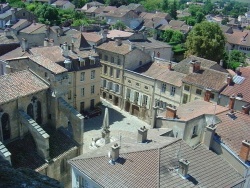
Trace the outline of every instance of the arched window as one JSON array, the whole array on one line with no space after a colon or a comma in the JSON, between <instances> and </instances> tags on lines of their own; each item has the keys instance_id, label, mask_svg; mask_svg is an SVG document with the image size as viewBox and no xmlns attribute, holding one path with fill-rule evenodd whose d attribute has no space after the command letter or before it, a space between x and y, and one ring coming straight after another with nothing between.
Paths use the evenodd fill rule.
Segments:
<instances>
[{"instance_id":1,"label":"arched window","mask_svg":"<svg viewBox=\"0 0 250 188\"><path fill-rule=\"evenodd\" d=\"M9 115L6 113L4 113L1 118L2 131L3 137L3 141L10 139L11 131L10 133L10 128Z\"/></svg>"}]
</instances>

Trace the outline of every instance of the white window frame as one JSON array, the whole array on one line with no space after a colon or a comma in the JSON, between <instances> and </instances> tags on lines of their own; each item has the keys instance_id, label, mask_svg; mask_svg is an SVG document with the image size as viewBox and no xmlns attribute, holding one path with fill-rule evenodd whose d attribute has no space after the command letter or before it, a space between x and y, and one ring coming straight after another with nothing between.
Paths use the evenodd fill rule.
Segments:
<instances>
[{"instance_id":1,"label":"white window frame","mask_svg":"<svg viewBox=\"0 0 250 188\"><path fill-rule=\"evenodd\" d=\"M91 80L95 79L95 70L92 70L91 73Z\"/></svg>"},{"instance_id":2,"label":"white window frame","mask_svg":"<svg viewBox=\"0 0 250 188\"><path fill-rule=\"evenodd\" d=\"M82 83L85 79L85 72L81 72L80 76L80 80Z\"/></svg>"}]
</instances>

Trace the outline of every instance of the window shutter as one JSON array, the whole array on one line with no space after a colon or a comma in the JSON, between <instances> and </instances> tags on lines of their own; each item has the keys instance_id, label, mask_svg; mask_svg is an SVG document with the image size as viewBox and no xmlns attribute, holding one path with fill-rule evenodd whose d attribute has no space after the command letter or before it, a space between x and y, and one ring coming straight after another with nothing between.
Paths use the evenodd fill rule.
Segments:
<instances>
[{"instance_id":1,"label":"window shutter","mask_svg":"<svg viewBox=\"0 0 250 188\"><path fill-rule=\"evenodd\" d=\"M147 96L147 101L146 108L149 109L150 109L150 98L151 97Z\"/></svg>"},{"instance_id":2,"label":"window shutter","mask_svg":"<svg viewBox=\"0 0 250 188\"><path fill-rule=\"evenodd\" d=\"M134 90L131 89L130 96L130 102L134 102Z\"/></svg>"},{"instance_id":3,"label":"window shutter","mask_svg":"<svg viewBox=\"0 0 250 188\"><path fill-rule=\"evenodd\" d=\"M141 106L142 106L142 101L143 95L140 93L139 92L138 103L137 104Z\"/></svg>"},{"instance_id":4,"label":"window shutter","mask_svg":"<svg viewBox=\"0 0 250 188\"><path fill-rule=\"evenodd\" d=\"M101 86L103 89L104 85L104 79L101 78Z\"/></svg>"}]
</instances>

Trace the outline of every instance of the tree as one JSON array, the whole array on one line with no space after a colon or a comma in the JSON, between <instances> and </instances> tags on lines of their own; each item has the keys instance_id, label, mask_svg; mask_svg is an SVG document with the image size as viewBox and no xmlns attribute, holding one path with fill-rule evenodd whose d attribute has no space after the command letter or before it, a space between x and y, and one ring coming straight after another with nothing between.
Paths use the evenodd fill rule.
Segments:
<instances>
[{"instance_id":1,"label":"tree","mask_svg":"<svg viewBox=\"0 0 250 188\"><path fill-rule=\"evenodd\" d=\"M174 31L171 38L170 42L179 44L183 42L184 38L184 34L182 32L178 31Z\"/></svg>"},{"instance_id":2,"label":"tree","mask_svg":"<svg viewBox=\"0 0 250 188\"><path fill-rule=\"evenodd\" d=\"M168 30L165 30L161 36L161 39L165 42L170 42L171 39L174 32L174 30L170 29L166 29Z\"/></svg>"},{"instance_id":3,"label":"tree","mask_svg":"<svg viewBox=\"0 0 250 188\"><path fill-rule=\"evenodd\" d=\"M125 30L126 29L126 25L122 22L121 21L117 21L112 27L114 28L112 29Z\"/></svg>"},{"instance_id":4,"label":"tree","mask_svg":"<svg viewBox=\"0 0 250 188\"><path fill-rule=\"evenodd\" d=\"M171 4L170 9L170 15L173 19L177 19L177 7L176 0L173 0L175 1Z\"/></svg>"},{"instance_id":5,"label":"tree","mask_svg":"<svg viewBox=\"0 0 250 188\"><path fill-rule=\"evenodd\" d=\"M169 5L168 0L163 0L162 3L162 7L161 7L163 11L167 11L169 7Z\"/></svg>"},{"instance_id":6,"label":"tree","mask_svg":"<svg viewBox=\"0 0 250 188\"><path fill-rule=\"evenodd\" d=\"M187 50L185 54L186 56L193 55L212 60L219 62L222 59L226 41L226 39L223 33L218 24L210 22L202 22L200 23L195 25L187 37L186 43L185 43Z\"/></svg>"},{"instance_id":7,"label":"tree","mask_svg":"<svg viewBox=\"0 0 250 188\"><path fill-rule=\"evenodd\" d=\"M200 23L205 19L205 15L201 12L197 12L196 15L196 23Z\"/></svg>"},{"instance_id":8,"label":"tree","mask_svg":"<svg viewBox=\"0 0 250 188\"><path fill-rule=\"evenodd\" d=\"M39 22L48 24L52 25L53 24L58 24L59 20L59 16L58 9L53 6L46 4L42 4L44 5L39 5L36 9L34 13L35 13L35 14L38 18Z\"/></svg>"},{"instance_id":9,"label":"tree","mask_svg":"<svg viewBox=\"0 0 250 188\"><path fill-rule=\"evenodd\" d=\"M234 70L241 65L245 65L246 55L244 53L237 50L231 50L233 51L229 52L228 64L228 68L230 68Z\"/></svg>"}]
</instances>

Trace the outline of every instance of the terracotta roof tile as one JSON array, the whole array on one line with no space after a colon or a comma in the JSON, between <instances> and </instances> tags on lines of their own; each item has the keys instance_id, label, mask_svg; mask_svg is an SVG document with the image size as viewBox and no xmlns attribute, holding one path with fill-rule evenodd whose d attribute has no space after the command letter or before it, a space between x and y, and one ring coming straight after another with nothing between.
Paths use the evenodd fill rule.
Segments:
<instances>
[{"instance_id":1,"label":"terracotta roof tile","mask_svg":"<svg viewBox=\"0 0 250 188\"><path fill-rule=\"evenodd\" d=\"M18 23L16 23L10 28L15 29L23 24L27 23L31 23L27 20L25 19L20 19L16 22Z\"/></svg>"},{"instance_id":2,"label":"terracotta roof tile","mask_svg":"<svg viewBox=\"0 0 250 188\"><path fill-rule=\"evenodd\" d=\"M5 103L18 97L20 97L32 94L40 91L47 90L49 87L43 82L27 70L17 72L1 76L0 77L0 104Z\"/></svg>"},{"instance_id":3,"label":"terracotta roof tile","mask_svg":"<svg viewBox=\"0 0 250 188\"><path fill-rule=\"evenodd\" d=\"M241 93L243 96L242 100L246 102L250 103L250 94L249 96L250 88L250 67L243 67L239 70L241 71L241 76L245 78L245 80L240 84L235 84L228 86L223 90L221 94L227 96L238 95L236 94Z\"/></svg>"},{"instance_id":4,"label":"terracotta roof tile","mask_svg":"<svg viewBox=\"0 0 250 188\"><path fill-rule=\"evenodd\" d=\"M227 84L227 81L228 73L225 73L217 71L210 69L203 68L198 72L188 74L186 77L184 77L182 81L185 83L186 83L198 86L198 87L207 88L211 89L218 92L225 88Z\"/></svg>"},{"instance_id":5,"label":"terracotta roof tile","mask_svg":"<svg viewBox=\"0 0 250 188\"><path fill-rule=\"evenodd\" d=\"M45 33L46 29L46 25L44 24L36 23L34 23L29 26L21 30L20 31L20 32L30 34L41 33Z\"/></svg>"},{"instance_id":6,"label":"terracotta roof tile","mask_svg":"<svg viewBox=\"0 0 250 188\"><path fill-rule=\"evenodd\" d=\"M236 155L239 155L243 139L244 140L250 140L250 133L249 135L250 129L250 123L249 125L250 120L250 116L246 114L244 114L240 112L235 112L233 118L232 118L228 115L230 111L228 111L217 115L221 121L221 123L219 123L217 127L216 132L219 136L220 137L222 142L228 146ZM249 161L250 161L250 156L248 157Z\"/></svg>"},{"instance_id":7,"label":"terracotta roof tile","mask_svg":"<svg viewBox=\"0 0 250 188\"><path fill-rule=\"evenodd\" d=\"M9 52L1 56L0 55L0 59L7 60L20 57L26 57L31 55L26 51L23 51L21 47L19 47L17 48L16 49Z\"/></svg>"},{"instance_id":8,"label":"terracotta roof tile","mask_svg":"<svg viewBox=\"0 0 250 188\"><path fill-rule=\"evenodd\" d=\"M41 55L36 55L38 56L30 56L29 58L35 62L36 63L42 66L52 72L56 74L63 73L63 72L67 72L68 70L54 62L47 58Z\"/></svg>"},{"instance_id":9,"label":"terracotta roof tile","mask_svg":"<svg viewBox=\"0 0 250 188\"><path fill-rule=\"evenodd\" d=\"M163 142L163 140L168 140L161 137L161 144L154 142L156 143L143 144L143 150L139 149L135 150L136 146L141 145L134 142L126 143L124 139L123 142L120 153L120 157L115 165L108 164L109 159L107 154L110 149L110 144L96 150L92 152L75 158L70 160L69 163L77 169L85 174L98 184L104 187L160 187L164 188L183 187L225 187L243 181L241 175L224 160L219 156L201 145L194 149L187 145L184 141L175 139L170 142ZM178 166L178 161L180 158L187 159L190 163L188 172L189 176L187 179L183 179L178 173L176 169ZM180 151L178 157L177 156L177 151Z\"/></svg>"},{"instance_id":10,"label":"terracotta roof tile","mask_svg":"<svg viewBox=\"0 0 250 188\"><path fill-rule=\"evenodd\" d=\"M107 38L112 38L110 39L117 38L122 38L127 37L127 38L133 35L133 33L124 31L116 30L109 30L108 33Z\"/></svg>"},{"instance_id":11,"label":"terracotta roof tile","mask_svg":"<svg viewBox=\"0 0 250 188\"><path fill-rule=\"evenodd\" d=\"M99 42L102 38L102 36L96 33L92 32L82 32L82 34L87 41L94 42Z\"/></svg>"},{"instance_id":12,"label":"terracotta roof tile","mask_svg":"<svg viewBox=\"0 0 250 188\"><path fill-rule=\"evenodd\" d=\"M108 51L113 52L115 53L124 55L130 52L131 51L130 49L130 45L122 43L120 46L117 46L115 41L111 41L104 43L97 47L95 48Z\"/></svg>"}]
</instances>

